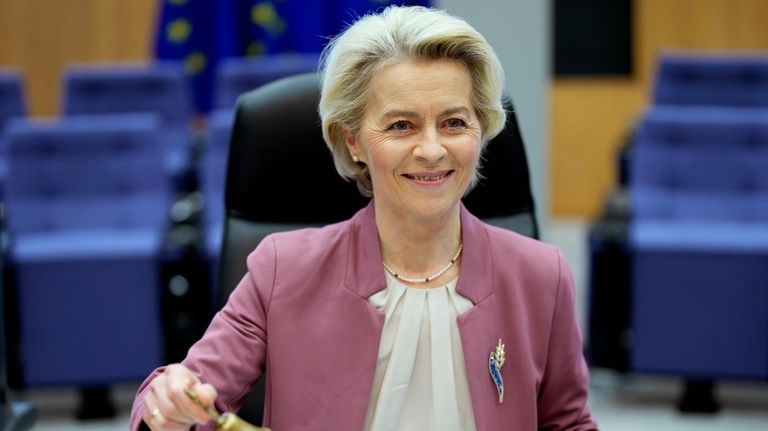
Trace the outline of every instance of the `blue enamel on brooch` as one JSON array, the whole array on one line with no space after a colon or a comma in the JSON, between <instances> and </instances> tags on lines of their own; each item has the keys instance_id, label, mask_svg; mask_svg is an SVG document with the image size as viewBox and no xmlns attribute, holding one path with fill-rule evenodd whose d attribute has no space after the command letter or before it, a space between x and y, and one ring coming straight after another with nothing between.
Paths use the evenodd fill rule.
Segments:
<instances>
[{"instance_id":1,"label":"blue enamel on brooch","mask_svg":"<svg viewBox=\"0 0 768 431\"><path fill-rule=\"evenodd\" d=\"M504 349L505 347L500 338L495 350L491 352L489 359L489 372L498 392L499 404L503 403L504 390L503 381L500 370L504 363L505 359L505 353Z\"/></svg>"}]
</instances>

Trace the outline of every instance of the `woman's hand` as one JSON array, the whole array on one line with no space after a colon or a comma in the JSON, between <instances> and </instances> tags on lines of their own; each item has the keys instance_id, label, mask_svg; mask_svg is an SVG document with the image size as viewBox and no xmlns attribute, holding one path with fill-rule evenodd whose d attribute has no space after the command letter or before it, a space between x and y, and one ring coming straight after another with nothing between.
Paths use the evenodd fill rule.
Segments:
<instances>
[{"instance_id":1,"label":"woman's hand","mask_svg":"<svg viewBox=\"0 0 768 431\"><path fill-rule=\"evenodd\" d=\"M143 421L153 431L166 431L187 430L196 423L205 425L209 420L207 413L187 396L184 390L191 389L196 392L201 403L206 406L212 406L217 396L215 388L209 384L203 384L192 372L182 365L178 364L172 364L150 382L149 389L144 398L144 408Z\"/></svg>"}]
</instances>

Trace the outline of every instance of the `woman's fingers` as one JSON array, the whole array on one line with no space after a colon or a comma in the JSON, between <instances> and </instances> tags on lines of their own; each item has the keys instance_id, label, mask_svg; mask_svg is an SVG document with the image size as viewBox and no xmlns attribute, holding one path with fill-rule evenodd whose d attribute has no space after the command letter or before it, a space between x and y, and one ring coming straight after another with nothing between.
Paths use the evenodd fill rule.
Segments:
<instances>
[{"instance_id":1,"label":"woman's fingers","mask_svg":"<svg viewBox=\"0 0 768 431\"><path fill-rule=\"evenodd\" d=\"M180 431L189 429L190 424L186 423L182 423L171 419L164 415L160 405L161 404L153 392L149 392L145 395L144 402L144 406L145 406L143 418L144 423L153 431Z\"/></svg>"},{"instance_id":2,"label":"woman's fingers","mask_svg":"<svg viewBox=\"0 0 768 431\"><path fill-rule=\"evenodd\" d=\"M166 384L166 392L169 400L177 407L178 411L186 420L203 424L210 420L206 411L202 408L189 397L185 390L190 389L196 392L196 387L203 386L197 377L185 368L178 368L174 367L170 374ZM215 398L215 394L212 399L203 401L203 405L212 405Z\"/></svg>"},{"instance_id":3,"label":"woman's fingers","mask_svg":"<svg viewBox=\"0 0 768 431\"><path fill-rule=\"evenodd\" d=\"M198 423L204 424L208 422L209 418L205 410L195 403L186 393L185 389L192 389L204 393L201 402L205 405L212 405L216 397L216 391L212 386L202 384L196 376L184 366L178 364L168 365L165 371L150 382L149 389L144 401L145 407L144 418L146 423L154 430L167 430L188 429L191 424Z\"/></svg>"},{"instance_id":4,"label":"woman's fingers","mask_svg":"<svg viewBox=\"0 0 768 431\"><path fill-rule=\"evenodd\" d=\"M199 398L203 405L209 406L213 406L214 403L217 397L217 392L215 388L210 384L199 383L192 388L197 393Z\"/></svg>"}]
</instances>

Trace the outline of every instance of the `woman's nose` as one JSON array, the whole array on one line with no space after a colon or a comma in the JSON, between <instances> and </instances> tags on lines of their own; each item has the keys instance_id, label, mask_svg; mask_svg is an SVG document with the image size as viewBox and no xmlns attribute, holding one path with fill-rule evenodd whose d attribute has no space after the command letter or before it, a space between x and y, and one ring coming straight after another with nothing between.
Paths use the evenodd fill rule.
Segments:
<instances>
[{"instance_id":1,"label":"woman's nose","mask_svg":"<svg viewBox=\"0 0 768 431\"><path fill-rule=\"evenodd\" d=\"M430 164L439 162L446 155L447 151L440 141L439 134L435 131L425 131L420 138L418 143L414 149L414 156L418 159Z\"/></svg>"}]
</instances>

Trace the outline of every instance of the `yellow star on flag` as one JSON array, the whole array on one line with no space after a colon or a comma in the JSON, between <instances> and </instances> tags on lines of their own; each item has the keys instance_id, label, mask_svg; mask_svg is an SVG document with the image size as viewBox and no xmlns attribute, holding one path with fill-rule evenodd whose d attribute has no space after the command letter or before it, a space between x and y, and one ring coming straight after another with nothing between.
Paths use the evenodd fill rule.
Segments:
<instances>
[{"instance_id":1,"label":"yellow star on flag","mask_svg":"<svg viewBox=\"0 0 768 431\"><path fill-rule=\"evenodd\" d=\"M246 55L249 57L258 57L264 55L266 52L266 47L264 43L260 41L253 41L247 46L246 51Z\"/></svg>"},{"instance_id":2,"label":"yellow star on flag","mask_svg":"<svg viewBox=\"0 0 768 431\"><path fill-rule=\"evenodd\" d=\"M285 24L274 7L273 3L267 2L255 4L251 11L251 19L253 23L265 29L270 33L279 35L285 32Z\"/></svg>"},{"instance_id":3,"label":"yellow star on flag","mask_svg":"<svg viewBox=\"0 0 768 431\"><path fill-rule=\"evenodd\" d=\"M185 59L185 69L188 75L196 75L202 72L206 68L207 64L207 58L201 51L196 51L189 54Z\"/></svg>"},{"instance_id":4,"label":"yellow star on flag","mask_svg":"<svg viewBox=\"0 0 768 431\"><path fill-rule=\"evenodd\" d=\"M192 30L192 28L188 20L184 18L179 18L168 23L166 27L166 36L168 40L174 43L179 44L185 42L188 38Z\"/></svg>"}]
</instances>

